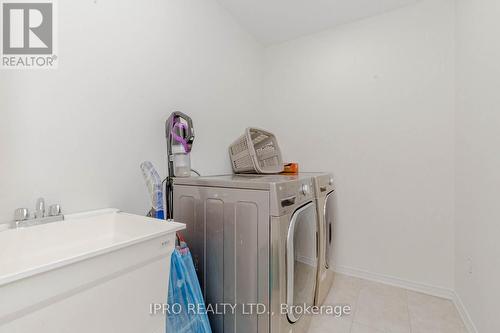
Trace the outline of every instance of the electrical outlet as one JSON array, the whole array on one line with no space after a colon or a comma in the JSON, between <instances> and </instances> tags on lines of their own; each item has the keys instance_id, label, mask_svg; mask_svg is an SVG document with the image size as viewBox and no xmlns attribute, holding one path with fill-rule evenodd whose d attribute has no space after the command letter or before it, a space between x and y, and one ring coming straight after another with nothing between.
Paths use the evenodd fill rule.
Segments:
<instances>
[{"instance_id":1,"label":"electrical outlet","mask_svg":"<svg viewBox=\"0 0 500 333\"><path fill-rule=\"evenodd\" d=\"M468 257L466 261L467 265L467 270L469 274L473 274L473 265L472 258L470 257Z\"/></svg>"}]
</instances>

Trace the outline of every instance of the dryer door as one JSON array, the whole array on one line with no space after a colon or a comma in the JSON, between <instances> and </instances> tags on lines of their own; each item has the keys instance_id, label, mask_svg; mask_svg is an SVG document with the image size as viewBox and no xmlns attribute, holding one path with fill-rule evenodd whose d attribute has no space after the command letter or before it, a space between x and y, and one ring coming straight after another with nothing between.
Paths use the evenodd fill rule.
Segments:
<instances>
[{"instance_id":1,"label":"dryer door","mask_svg":"<svg viewBox=\"0 0 500 333\"><path fill-rule=\"evenodd\" d=\"M293 323L299 320L301 316L301 311L305 305L313 305L316 285L316 278L318 261L317 212L315 203L310 203L296 210L292 217L288 232L287 243L287 288L288 320Z\"/></svg>"},{"instance_id":2,"label":"dryer door","mask_svg":"<svg viewBox=\"0 0 500 333\"><path fill-rule=\"evenodd\" d=\"M334 212L335 214L334 208L335 192L333 191L326 196L324 211L325 233L326 254L325 252L325 266L327 269L330 268L330 263L332 251L333 239L334 217Z\"/></svg>"}]
</instances>

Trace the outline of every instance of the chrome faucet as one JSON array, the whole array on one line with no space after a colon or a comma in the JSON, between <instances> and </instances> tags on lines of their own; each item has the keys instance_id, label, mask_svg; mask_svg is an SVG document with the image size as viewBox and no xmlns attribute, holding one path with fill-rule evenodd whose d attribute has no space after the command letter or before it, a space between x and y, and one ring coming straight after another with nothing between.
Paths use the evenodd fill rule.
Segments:
<instances>
[{"instance_id":1,"label":"chrome faucet","mask_svg":"<svg viewBox=\"0 0 500 333\"><path fill-rule=\"evenodd\" d=\"M39 198L38 200L37 198L35 209L35 219L39 219L45 217L45 202L44 198Z\"/></svg>"},{"instance_id":2,"label":"chrome faucet","mask_svg":"<svg viewBox=\"0 0 500 333\"><path fill-rule=\"evenodd\" d=\"M56 204L49 206L48 215L46 215L46 206L44 198L39 198L36 202L34 217L30 219L29 209L25 208L19 208L15 210L14 217L14 221L11 226L11 228L23 228L31 226L43 224L60 221L64 221L64 216L61 212L61 208L59 204Z\"/></svg>"}]
</instances>

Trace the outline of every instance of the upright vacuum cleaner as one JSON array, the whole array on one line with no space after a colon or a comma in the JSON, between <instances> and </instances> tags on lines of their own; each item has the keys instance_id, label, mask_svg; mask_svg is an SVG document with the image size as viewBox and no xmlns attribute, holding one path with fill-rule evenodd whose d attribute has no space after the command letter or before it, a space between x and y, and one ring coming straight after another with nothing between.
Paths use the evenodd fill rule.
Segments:
<instances>
[{"instance_id":1,"label":"upright vacuum cleaner","mask_svg":"<svg viewBox=\"0 0 500 333\"><path fill-rule=\"evenodd\" d=\"M170 220L173 219L173 183L174 177L189 177L191 173L190 153L194 139L194 130L192 120L190 117L181 112L173 112L167 120L166 125L167 152L168 160L168 174L165 187L166 199L166 218Z\"/></svg>"},{"instance_id":2,"label":"upright vacuum cleaner","mask_svg":"<svg viewBox=\"0 0 500 333\"><path fill-rule=\"evenodd\" d=\"M171 310L180 305L181 311L177 313L167 312L166 327L167 332L211 333L211 328L205 308L205 304L189 248L179 232L178 235L179 245L172 254L171 265L171 271L169 283L168 304ZM166 130L168 161L168 174L165 187L166 199L166 214L167 220L173 220L173 206L174 177L189 177L191 173L190 153L194 139L194 131L191 118L180 112L173 112L166 122ZM193 306L200 310L196 312L188 311Z\"/></svg>"}]
</instances>

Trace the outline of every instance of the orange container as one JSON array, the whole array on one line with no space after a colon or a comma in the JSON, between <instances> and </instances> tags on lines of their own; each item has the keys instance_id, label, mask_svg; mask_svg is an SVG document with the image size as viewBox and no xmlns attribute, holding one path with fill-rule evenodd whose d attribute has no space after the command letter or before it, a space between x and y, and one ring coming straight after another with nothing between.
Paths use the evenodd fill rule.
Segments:
<instances>
[{"instance_id":1,"label":"orange container","mask_svg":"<svg viewBox=\"0 0 500 333\"><path fill-rule=\"evenodd\" d=\"M298 174L299 172L299 164L297 163L289 163L284 165L284 172L283 170L282 174Z\"/></svg>"}]
</instances>

